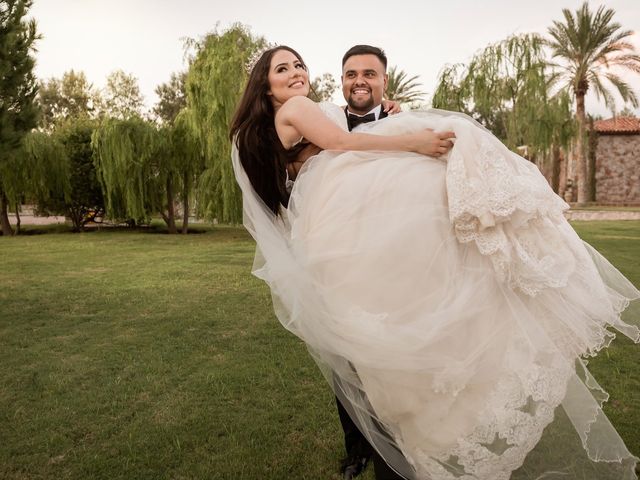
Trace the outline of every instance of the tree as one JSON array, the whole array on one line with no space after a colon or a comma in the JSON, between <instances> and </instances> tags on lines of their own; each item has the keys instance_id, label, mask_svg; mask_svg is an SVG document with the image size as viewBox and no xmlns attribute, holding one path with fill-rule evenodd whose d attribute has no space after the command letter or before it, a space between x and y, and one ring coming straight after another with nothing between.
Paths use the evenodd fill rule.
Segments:
<instances>
[{"instance_id":1,"label":"tree","mask_svg":"<svg viewBox=\"0 0 640 480\"><path fill-rule=\"evenodd\" d=\"M185 90L186 72L172 73L171 77L168 83L164 83L157 86L155 91L159 98L152 112L163 122L167 124L172 124L182 109L186 108L186 94Z\"/></svg>"},{"instance_id":2,"label":"tree","mask_svg":"<svg viewBox=\"0 0 640 480\"><path fill-rule=\"evenodd\" d=\"M336 82L332 75L328 73L324 73L321 77L315 77L310 86L310 91L309 98L317 102L330 101L335 91L338 87Z\"/></svg>"},{"instance_id":3,"label":"tree","mask_svg":"<svg viewBox=\"0 0 640 480\"><path fill-rule=\"evenodd\" d=\"M636 113L630 108L627 105L626 107L621 110L621 111L617 113L618 116L625 117L637 117Z\"/></svg>"},{"instance_id":4,"label":"tree","mask_svg":"<svg viewBox=\"0 0 640 480\"><path fill-rule=\"evenodd\" d=\"M241 222L242 210L240 193L235 180L230 159L231 153L231 145L228 138L229 125L245 84L247 76L247 65L250 59L267 45L263 37L255 37L242 25L236 24L224 32L213 32L193 45L196 51L187 76L187 91L189 118L188 123L199 143L205 159L206 169L200 177L198 188L198 200L197 205L200 215L223 222Z\"/></svg>"},{"instance_id":5,"label":"tree","mask_svg":"<svg viewBox=\"0 0 640 480\"><path fill-rule=\"evenodd\" d=\"M82 231L87 223L104 216L105 207L100 184L96 175L91 147L91 136L96 127L96 121L92 118L97 117L101 103L100 93L88 81L84 73L70 70L60 78L51 78L47 81L41 82L38 94L38 102L43 112L42 125L49 134L49 143L57 144L67 163L65 176L66 188L53 191L46 197L39 197L36 201L37 212L46 215L63 215L72 220L74 231ZM46 158L40 154L41 159Z\"/></svg>"},{"instance_id":6,"label":"tree","mask_svg":"<svg viewBox=\"0 0 640 480\"><path fill-rule=\"evenodd\" d=\"M560 141L560 137L553 137L559 125L570 124L570 103L566 97L552 95L553 76L549 74L543 48L544 44L541 38L535 35L511 36L501 42L489 46L476 54L467 66L460 64L446 67L441 73L432 102L434 107L464 112L483 124L512 149L527 144L534 152L548 150L555 141ZM563 143L569 140L562 136Z\"/></svg>"},{"instance_id":7,"label":"tree","mask_svg":"<svg viewBox=\"0 0 640 480\"><path fill-rule=\"evenodd\" d=\"M64 73L61 79L53 78L40 83L38 95L38 102L42 111L42 126L48 130L52 130L55 125L72 118L89 117L95 116L98 107L101 103L100 94L88 81L84 73L71 70Z\"/></svg>"},{"instance_id":8,"label":"tree","mask_svg":"<svg viewBox=\"0 0 640 480\"><path fill-rule=\"evenodd\" d=\"M4 187L4 192L8 202L14 207L17 220L17 233L19 233L20 227L19 205L25 201L40 206L46 204L58 197L66 199L69 191L69 165L66 153L58 140L45 132L32 131L24 137L20 148L14 151L8 162L3 164L1 174L6 183Z\"/></svg>"},{"instance_id":9,"label":"tree","mask_svg":"<svg viewBox=\"0 0 640 480\"><path fill-rule=\"evenodd\" d=\"M144 104L144 99L140 91L137 78L120 70L116 70L107 77L107 84L103 94L103 113L111 117L121 119L126 119L138 116L142 116Z\"/></svg>"},{"instance_id":10,"label":"tree","mask_svg":"<svg viewBox=\"0 0 640 480\"><path fill-rule=\"evenodd\" d=\"M64 215L71 219L74 231L78 232L83 230L88 223L105 216L105 208L101 185L98 179L93 160L93 152L91 146L92 133L97 129L97 121L85 118L71 119L58 126L51 136L61 147L68 162L66 177L69 187L65 190L59 189L45 201L39 201L37 206L38 212L50 215Z\"/></svg>"},{"instance_id":11,"label":"tree","mask_svg":"<svg viewBox=\"0 0 640 480\"><path fill-rule=\"evenodd\" d=\"M9 166L15 159L15 153L22 147L24 138L30 130L36 126L38 118L38 110L35 100L37 92L37 84L33 71L35 60L31 54L34 48L34 43L39 37L36 31L36 24L34 20L27 21L24 18L32 4L32 0L5 0L0 3L0 224L3 235L12 235L13 231L8 220L8 200L5 193L11 182L6 178L7 172L13 168L22 168L18 165Z\"/></svg>"},{"instance_id":12,"label":"tree","mask_svg":"<svg viewBox=\"0 0 640 480\"><path fill-rule=\"evenodd\" d=\"M436 108L465 113L477 119L477 114L473 115L472 108L469 104L471 95L466 82L463 82L467 74L465 65L461 63L445 65L439 74L437 86L432 99L432 106Z\"/></svg>"},{"instance_id":13,"label":"tree","mask_svg":"<svg viewBox=\"0 0 640 480\"><path fill-rule=\"evenodd\" d=\"M402 70L398 70L397 66L392 66L388 72L388 80L386 92L386 97L391 100L401 103L410 103L417 102L423 99L424 93L417 88L422 85L417 82L419 76L408 77L408 74Z\"/></svg>"},{"instance_id":14,"label":"tree","mask_svg":"<svg viewBox=\"0 0 640 480\"><path fill-rule=\"evenodd\" d=\"M180 194L182 203L183 211L182 234L188 233L188 226L190 207L190 200L194 195L200 176L205 169L205 160L202 149L193 129L189 126L190 113L187 109L183 109L176 118L170 130L170 149L172 168L176 186L176 195Z\"/></svg>"},{"instance_id":15,"label":"tree","mask_svg":"<svg viewBox=\"0 0 640 480\"><path fill-rule=\"evenodd\" d=\"M560 58L562 63L554 66L560 69L561 77L575 98L578 133L576 145L576 164L578 188L578 204L584 204L589 198L588 172L585 151L585 95L592 86L598 98L602 97L611 109L615 104L612 92L605 86L607 82L613 86L625 102L629 102L634 107L638 107L638 98L632 88L614 72L614 68L640 73L640 56L631 44L627 40L634 32L630 30L621 30L621 25L612 19L616 11L601 6L593 13L586 2L573 14L569 9L563 9L564 22L554 21L548 32L551 38L547 43L552 51L553 58Z\"/></svg>"},{"instance_id":16,"label":"tree","mask_svg":"<svg viewBox=\"0 0 640 480\"><path fill-rule=\"evenodd\" d=\"M182 233L187 234L190 208L190 200L194 192L200 174L204 168L202 149L193 131L189 126L190 114L186 107L186 94L185 90L186 72L172 74L170 81L157 87L156 92L160 98L153 111L164 126L164 130L168 143L165 160L171 176L176 198L181 196L183 211ZM168 217L175 213L169 212Z\"/></svg>"},{"instance_id":17,"label":"tree","mask_svg":"<svg viewBox=\"0 0 640 480\"><path fill-rule=\"evenodd\" d=\"M172 142L172 126L164 126L158 129L157 125L138 117L131 117L124 120L112 118L105 119L91 137L97 174L105 196L106 215L110 218L131 220L135 223L147 222L152 215L159 213L167 224L169 233L177 233L175 218L175 198L178 192L178 178L180 163L183 153L177 154Z\"/></svg>"},{"instance_id":18,"label":"tree","mask_svg":"<svg viewBox=\"0 0 640 480\"><path fill-rule=\"evenodd\" d=\"M166 180L157 167L158 155L162 150L159 144L161 140L156 126L138 117L132 117L124 120L109 118L103 120L92 136L92 147L97 175L103 189L107 217L114 219L131 219L136 222L146 222L151 215L162 210L164 185Z\"/></svg>"}]
</instances>

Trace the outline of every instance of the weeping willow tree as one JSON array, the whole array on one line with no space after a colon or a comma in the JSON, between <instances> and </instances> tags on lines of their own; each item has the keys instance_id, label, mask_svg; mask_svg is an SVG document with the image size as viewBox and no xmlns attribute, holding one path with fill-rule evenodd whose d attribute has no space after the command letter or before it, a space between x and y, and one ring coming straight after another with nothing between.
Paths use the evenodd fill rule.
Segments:
<instances>
[{"instance_id":1,"label":"weeping willow tree","mask_svg":"<svg viewBox=\"0 0 640 480\"><path fill-rule=\"evenodd\" d=\"M156 139L156 148L152 160L152 164L159 180L164 180L164 202L160 201L158 211L167 225L169 233L173 234L177 233L177 228L175 218L175 200L178 186L176 181L177 173L177 163L172 144L172 126L164 126L158 132Z\"/></svg>"},{"instance_id":2,"label":"weeping willow tree","mask_svg":"<svg viewBox=\"0 0 640 480\"><path fill-rule=\"evenodd\" d=\"M23 140L19 149L15 150L8 160L0 165L0 175L2 179L4 193L16 216L16 233L20 233L20 205L26 202L34 204L39 207L50 202L52 198L68 198L70 190L69 175L69 159L63 146L58 140L56 136L34 131L28 134Z\"/></svg>"},{"instance_id":3,"label":"weeping willow tree","mask_svg":"<svg viewBox=\"0 0 640 480\"><path fill-rule=\"evenodd\" d=\"M240 222L242 217L241 196L234 177L230 160L231 146L228 138L229 126L247 78L247 64L254 55L266 46L266 41L261 37L255 37L243 25L235 24L226 31L210 33L200 41L195 43L196 52L188 73L186 85L189 117L188 124L193 131L203 153L206 168L200 177L197 190L197 209L200 216L224 222Z\"/></svg>"},{"instance_id":4,"label":"weeping willow tree","mask_svg":"<svg viewBox=\"0 0 640 480\"><path fill-rule=\"evenodd\" d=\"M107 218L132 220L137 223L148 221L153 214L162 213L171 231L175 232L175 222L172 229L170 215L173 200L172 196L170 176L166 167L166 136L161 135L156 126L138 117L122 120L110 118L105 120L92 136L92 147L97 175L102 185L105 201ZM169 207L169 215L164 212L165 206ZM166 205L165 196L172 198Z\"/></svg>"},{"instance_id":5,"label":"weeping willow tree","mask_svg":"<svg viewBox=\"0 0 640 480\"><path fill-rule=\"evenodd\" d=\"M188 226L190 207L190 201L195 193L198 180L205 168L205 161L202 149L200 143L196 137L194 130L190 126L189 121L191 113L187 109L183 109L176 117L171 128L170 135L172 157L176 176L176 181L179 185L183 209L182 234L188 233Z\"/></svg>"},{"instance_id":6,"label":"weeping willow tree","mask_svg":"<svg viewBox=\"0 0 640 480\"><path fill-rule=\"evenodd\" d=\"M532 124L529 130L529 135L523 143L534 146L534 152L539 154L538 165L548 179L553 191L560 194L560 164L563 151L567 152L573 143L578 134L577 125L572 115L572 99L568 92L562 90L549 98L546 102L538 105L529 120Z\"/></svg>"},{"instance_id":7,"label":"weeping willow tree","mask_svg":"<svg viewBox=\"0 0 640 480\"><path fill-rule=\"evenodd\" d=\"M458 64L445 67L441 73L432 102L434 107L463 112L471 116L488 128L510 148L526 145L531 155L553 156L556 163L559 158L559 148L568 146L575 133L572 117L570 97L563 92L553 93L553 87L557 76L549 69L544 50L544 40L537 35L529 34L510 37L503 41L489 46L475 55L467 65ZM555 164L552 170L557 173ZM557 185L557 179L551 184Z\"/></svg>"}]
</instances>

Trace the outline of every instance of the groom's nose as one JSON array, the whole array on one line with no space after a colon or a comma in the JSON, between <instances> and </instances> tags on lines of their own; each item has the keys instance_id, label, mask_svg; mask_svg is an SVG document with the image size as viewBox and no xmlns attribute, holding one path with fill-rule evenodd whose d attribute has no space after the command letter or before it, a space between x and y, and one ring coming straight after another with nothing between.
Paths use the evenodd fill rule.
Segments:
<instances>
[{"instance_id":1,"label":"groom's nose","mask_svg":"<svg viewBox=\"0 0 640 480\"><path fill-rule=\"evenodd\" d=\"M364 84L366 85L367 83L365 78L364 75L357 75L356 80L355 78L354 84L358 85L359 84Z\"/></svg>"}]
</instances>

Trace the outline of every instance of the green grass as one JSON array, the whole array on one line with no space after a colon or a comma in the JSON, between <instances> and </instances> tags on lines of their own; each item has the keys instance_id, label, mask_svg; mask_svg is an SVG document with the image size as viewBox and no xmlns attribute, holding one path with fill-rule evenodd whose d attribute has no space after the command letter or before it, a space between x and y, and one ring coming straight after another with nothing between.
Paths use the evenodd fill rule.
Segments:
<instances>
[{"instance_id":1,"label":"green grass","mask_svg":"<svg viewBox=\"0 0 640 480\"><path fill-rule=\"evenodd\" d=\"M640 346L634 344L625 336L620 334L611 346L595 358L589 360L589 369L601 385L610 395L609 401L605 406L605 412L624 440L628 447L636 456L640 456ZM573 222L573 226L580 236L604 255L636 286L640 286L640 221L599 221L597 222Z\"/></svg>"},{"instance_id":2,"label":"green grass","mask_svg":"<svg viewBox=\"0 0 640 480\"><path fill-rule=\"evenodd\" d=\"M62 227L38 228L46 233L0 239L0 479L334 479L342 452L341 433L332 395L301 342L283 329L273 315L268 289L250 274L254 245L243 229L226 227L202 228L199 234L175 236L145 232L109 230L79 234L66 233ZM590 365L593 372L613 397L606 411L632 451L640 454L640 349L621 339ZM575 224L578 232L617 265L635 283L640 285L640 222L596 222ZM370 470L364 479L374 478Z\"/></svg>"}]
</instances>

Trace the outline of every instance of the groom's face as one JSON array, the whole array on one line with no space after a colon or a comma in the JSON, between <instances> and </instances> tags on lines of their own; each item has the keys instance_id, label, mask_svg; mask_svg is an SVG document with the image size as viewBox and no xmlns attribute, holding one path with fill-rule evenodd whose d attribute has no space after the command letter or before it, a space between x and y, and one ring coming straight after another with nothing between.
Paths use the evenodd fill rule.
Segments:
<instances>
[{"instance_id":1,"label":"groom's face","mask_svg":"<svg viewBox=\"0 0 640 480\"><path fill-rule=\"evenodd\" d=\"M384 66L378 57L372 54L365 54L361 55L355 55L348 58L343 67L341 79L342 83L343 95L349 106L349 110L354 113L362 115L381 104L387 84L387 76L385 72Z\"/></svg>"}]
</instances>

